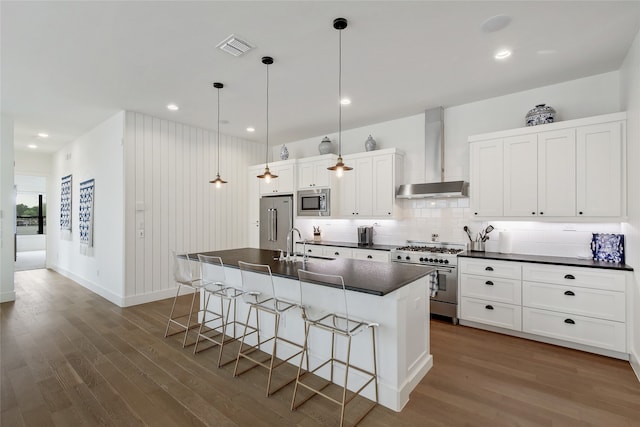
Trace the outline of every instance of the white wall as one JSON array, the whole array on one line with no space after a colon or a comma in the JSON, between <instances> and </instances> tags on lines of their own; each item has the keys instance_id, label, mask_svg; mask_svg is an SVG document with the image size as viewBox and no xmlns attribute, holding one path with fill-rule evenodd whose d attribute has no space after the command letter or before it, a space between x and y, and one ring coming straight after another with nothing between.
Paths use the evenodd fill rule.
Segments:
<instances>
[{"instance_id":1,"label":"white wall","mask_svg":"<svg viewBox=\"0 0 640 427\"><path fill-rule=\"evenodd\" d=\"M170 250L193 252L246 246L248 242L248 215L247 210L248 166L263 160L264 145L221 134L220 149L220 171L222 178L229 182L218 190L208 182L216 177L217 165L216 132L185 125L127 111L125 122L125 235L125 284L123 305L126 306L173 296L175 289L171 268Z\"/></svg>"},{"instance_id":2,"label":"white wall","mask_svg":"<svg viewBox=\"0 0 640 427\"><path fill-rule=\"evenodd\" d=\"M537 104L546 102L558 111L557 120L566 120L621 111L620 102L620 73L616 71L463 105L445 108L445 180L469 180L469 135L523 127L526 112ZM399 244L408 239L429 240L432 233L438 233L441 241L467 242L463 227L467 223L477 232L484 224L472 220L468 199L453 200L401 200L404 217L400 221L389 220L368 221L360 220L298 220L297 224L306 237L312 235L312 225L321 225L324 240L356 241L356 226L376 223L373 241L384 244ZM423 182L425 176L424 153L424 114L343 131L343 155L364 151L364 143L369 133L377 140L379 148L397 147L405 154L404 171L405 182ZM576 256L583 251L582 240L592 232L604 232L608 230L620 230L620 224L569 224L527 223L520 225L513 223L507 227L514 232L514 247L524 253ZM317 147L324 135L287 144L291 159L318 155ZM277 158L281 145L273 148L273 157ZM562 239L568 239L572 244L562 245ZM335 142L335 134L327 134Z\"/></svg>"},{"instance_id":3,"label":"white wall","mask_svg":"<svg viewBox=\"0 0 640 427\"><path fill-rule=\"evenodd\" d=\"M635 267L632 286L632 296L633 300L631 306L635 308L633 315L633 332L631 350L631 362L638 377L640 380L640 312L640 251L640 188L638 184L640 180L640 33L638 33L629 51L621 69L621 98L623 108L627 110L627 137L628 191L628 221L623 226L623 231L626 237L626 262Z\"/></svg>"},{"instance_id":4,"label":"white wall","mask_svg":"<svg viewBox=\"0 0 640 427\"><path fill-rule=\"evenodd\" d=\"M14 178L14 159L13 120L3 114L0 118L0 302L15 301L14 274L14 238L15 221Z\"/></svg>"},{"instance_id":5,"label":"white wall","mask_svg":"<svg viewBox=\"0 0 640 427\"><path fill-rule=\"evenodd\" d=\"M29 151L19 150L14 152L15 160L15 174L20 175L43 176L48 177L51 172L53 155L49 153L42 153L35 151Z\"/></svg>"},{"instance_id":6,"label":"white wall","mask_svg":"<svg viewBox=\"0 0 640 427\"><path fill-rule=\"evenodd\" d=\"M51 174L48 187L47 258L47 265L120 306L124 295L124 165L123 154L124 112L120 112L68 145L53 156ZM81 254L80 249L78 226L79 189L80 183L89 179L95 179L94 208L94 247L86 254ZM72 174L72 231L60 231L60 178Z\"/></svg>"}]
</instances>

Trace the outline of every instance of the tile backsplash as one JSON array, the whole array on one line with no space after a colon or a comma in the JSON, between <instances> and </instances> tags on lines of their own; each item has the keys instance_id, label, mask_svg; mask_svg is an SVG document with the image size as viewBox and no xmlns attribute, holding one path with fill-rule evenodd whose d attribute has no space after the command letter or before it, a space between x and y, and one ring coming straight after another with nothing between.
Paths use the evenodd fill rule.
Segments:
<instances>
[{"instance_id":1,"label":"tile backsplash","mask_svg":"<svg viewBox=\"0 0 640 427\"><path fill-rule=\"evenodd\" d=\"M373 241L377 244L398 245L405 244L406 240L430 241L432 234L438 234L438 240L442 242L468 243L469 241L463 229L465 225L470 227L473 236L491 223L495 228L486 244L486 251L498 252L500 248L499 241L500 231L508 231L511 237L511 253L573 257L591 257L590 244L593 233L622 233L622 223L576 223L517 221L478 221L472 218L469 206L469 199L433 200L423 199L421 200L400 200L399 205L402 210L402 219L367 220L302 218L296 218L295 222L305 239L313 239L313 226L320 226L323 240L351 242L357 242L357 227L364 225L375 227Z\"/></svg>"}]
</instances>

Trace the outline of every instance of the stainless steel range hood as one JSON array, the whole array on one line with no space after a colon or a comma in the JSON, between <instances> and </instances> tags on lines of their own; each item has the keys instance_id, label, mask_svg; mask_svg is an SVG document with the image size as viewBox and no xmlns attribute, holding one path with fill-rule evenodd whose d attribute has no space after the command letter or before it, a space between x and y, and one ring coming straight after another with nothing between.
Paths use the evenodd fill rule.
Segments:
<instances>
[{"instance_id":1,"label":"stainless steel range hood","mask_svg":"<svg viewBox=\"0 0 640 427\"><path fill-rule=\"evenodd\" d=\"M396 192L396 198L410 199L427 198L459 198L468 197L468 190L469 186L468 182L462 181L454 181L444 182L445 173L444 168L444 115L442 107L436 107L425 111L425 183L408 184L400 185Z\"/></svg>"}]
</instances>

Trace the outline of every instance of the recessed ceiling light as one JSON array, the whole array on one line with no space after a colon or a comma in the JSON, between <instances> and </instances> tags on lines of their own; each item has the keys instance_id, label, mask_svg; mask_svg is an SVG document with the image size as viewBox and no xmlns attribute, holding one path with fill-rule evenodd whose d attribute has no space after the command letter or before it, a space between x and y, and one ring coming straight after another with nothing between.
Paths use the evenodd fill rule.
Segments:
<instances>
[{"instance_id":1,"label":"recessed ceiling light","mask_svg":"<svg viewBox=\"0 0 640 427\"><path fill-rule=\"evenodd\" d=\"M34 144L30 144L29 143L28 148L32 149L36 149L37 147L38 146Z\"/></svg>"},{"instance_id":2,"label":"recessed ceiling light","mask_svg":"<svg viewBox=\"0 0 640 427\"><path fill-rule=\"evenodd\" d=\"M348 98L342 98L340 102L343 105L347 105L351 104L351 100Z\"/></svg>"},{"instance_id":3,"label":"recessed ceiling light","mask_svg":"<svg viewBox=\"0 0 640 427\"><path fill-rule=\"evenodd\" d=\"M505 59L511 56L512 52L510 50L504 49L499 51L494 55L495 60L496 59L499 60Z\"/></svg>"},{"instance_id":4,"label":"recessed ceiling light","mask_svg":"<svg viewBox=\"0 0 640 427\"><path fill-rule=\"evenodd\" d=\"M251 127L247 127L246 130L248 132L255 132L255 128Z\"/></svg>"},{"instance_id":5,"label":"recessed ceiling light","mask_svg":"<svg viewBox=\"0 0 640 427\"><path fill-rule=\"evenodd\" d=\"M481 25L481 29L485 32L495 32L503 29L508 26L511 20L510 16L504 15L498 15L491 17L484 21Z\"/></svg>"},{"instance_id":6,"label":"recessed ceiling light","mask_svg":"<svg viewBox=\"0 0 640 427\"><path fill-rule=\"evenodd\" d=\"M172 111L176 111L180 108L175 104L168 104L167 107L167 109Z\"/></svg>"},{"instance_id":7,"label":"recessed ceiling light","mask_svg":"<svg viewBox=\"0 0 640 427\"><path fill-rule=\"evenodd\" d=\"M47 133L41 132L37 134L38 137L43 138L47 138L50 136Z\"/></svg>"}]
</instances>

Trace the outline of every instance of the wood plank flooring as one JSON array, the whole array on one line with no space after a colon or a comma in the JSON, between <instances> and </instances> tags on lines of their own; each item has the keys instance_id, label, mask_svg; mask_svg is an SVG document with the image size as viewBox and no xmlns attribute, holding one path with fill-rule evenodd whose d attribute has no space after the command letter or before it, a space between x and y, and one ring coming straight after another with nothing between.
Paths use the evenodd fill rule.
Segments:
<instances>
[{"instance_id":1,"label":"wood plank flooring","mask_svg":"<svg viewBox=\"0 0 640 427\"><path fill-rule=\"evenodd\" d=\"M309 427L338 425L339 414L335 406L323 399L312 399L293 413L289 409L293 386L289 385L270 398L263 397L266 378L264 370L254 369L238 378L232 378L233 364L216 369L217 348L193 355L191 347L181 348L180 336L162 338L171 301L167 300L121 309L51 270L16 272L16 302L0 304L0 378L1 426L302 426ZM371 426L640 426L640 385L627 362L432 320L431 349L434 356L434 367L412 393L410 401L401 414L377 406L360 425ZM356 419L360 410L366 410L368 401L357 401L347 412L347 420Z\"/></svg>"}]
</instances>

